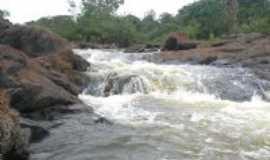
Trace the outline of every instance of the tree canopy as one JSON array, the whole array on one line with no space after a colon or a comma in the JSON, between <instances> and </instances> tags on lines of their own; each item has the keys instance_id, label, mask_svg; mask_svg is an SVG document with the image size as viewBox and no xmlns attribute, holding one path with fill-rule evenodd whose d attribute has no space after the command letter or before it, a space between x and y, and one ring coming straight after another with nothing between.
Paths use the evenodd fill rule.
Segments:
<instances>
[{"instance_id":1,"label":"tree canopy","mask_svg":"<svg viewBox=\"0 0 270 160\"><path fill-rule=\"evenodd\" d=\"M8 11L4 10L1 10L0 8L0 18L5 18L11 15L10 14Z\"/></svg>"},{"instance_id":2,"label":"tree canopy","mask_svg":"<svg viewBox=\"0 0 270 160\"><path fill-rule=\"evenodd\" d=\"M41 25L46 27L70 40L84 41L98 43L112 43L121 46L127 46L133 43L159 43L163 41L170 32L184 32L188 34L190 38L199 39L205 39L222 36L228 34L240 32L248 33L249 32L257 32L270 33L270 0L200 0L190 4L180 9L176 15L173 15L169 13L164 13L159 16L152 10L146 13L143 18L139 18L134 15L118 15L116 11L124 2L124 0L82 0L78 13L74 19L72 16L59 16L42 18L32 24ZM72 0L68 0L70 7L70 12L74 13L77 7L76 3Z\"/></svg>"}]
</instances>

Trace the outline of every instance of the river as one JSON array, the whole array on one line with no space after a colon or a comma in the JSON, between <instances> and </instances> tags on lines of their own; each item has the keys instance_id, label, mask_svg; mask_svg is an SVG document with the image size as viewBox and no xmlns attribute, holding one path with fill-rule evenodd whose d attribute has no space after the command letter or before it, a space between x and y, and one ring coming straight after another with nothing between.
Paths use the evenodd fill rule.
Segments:
<instances>
[{"instance_id":1,"label":"river","mask_svg":"<svg viewBox=\"0 0 270 160\"><path fill-rule=\"evenodd\" d=\"M79 96L83 101L94 109L96 113L112 122L93 123L93 117L86 113L80 113L66 116L60 121L64 124L51 130L51 136L40 143L32 145L31 149L33 153L32 159L37 160L270 160L270 103L263 100L261 95L267 95L267 89L270 85L267 81L260 80L247 69L237 68L182 64L178 63L160 63L157 53L145 53L129 54L114 50L75 50L75 52L85 58L93 65L87 74L91 77L88 88Z\"/></svg>"}]
</instances>

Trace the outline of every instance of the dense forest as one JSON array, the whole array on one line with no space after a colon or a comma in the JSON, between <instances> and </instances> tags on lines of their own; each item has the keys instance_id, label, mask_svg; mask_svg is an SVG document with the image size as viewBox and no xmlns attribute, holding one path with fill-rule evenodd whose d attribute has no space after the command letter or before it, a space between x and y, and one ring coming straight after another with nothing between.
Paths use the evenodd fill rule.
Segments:
<instances>
[{"instance_id":1,"label":"dense forest","mask_svg":"<svg viewBox=\"0 0 270 160\"><path fill-rule=\"evenodd\" d=\"M117 46L124 47L134 43L143 43L158 44L163 41L169 32L184 32L188 34L191 39L211 39L218 38L226 34L237 33L261 32L266 33L270 32L270 1L268 0L210 0L200 0L190 4L180 9L176 15L164 13L159 16L156 15L155 11L151 10L141 19L133 15L121 15L117 14L117 9L125 2L122 0L82 0L81 4L77 5L74 1L69 0L70 10L71 15L63 15L51 17L45 17L33 22L29 22L29 24L43 26L64 37L72 41L82 41L106 44L116 44ZM235 13L230 13L229 2L235 2L234 7ZM236 14L234 19L231 14ZM5 11L0 14L7 14ZM75 12L79 9L79 13Z\"/></svg>"}]
</instances>

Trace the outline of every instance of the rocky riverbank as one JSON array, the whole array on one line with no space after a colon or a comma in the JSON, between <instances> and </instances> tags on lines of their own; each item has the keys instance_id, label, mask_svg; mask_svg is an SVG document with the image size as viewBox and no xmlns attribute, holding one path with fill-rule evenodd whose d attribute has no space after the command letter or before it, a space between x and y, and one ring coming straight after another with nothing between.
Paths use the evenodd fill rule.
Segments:
<instances>
[{"instance_id":1,"label":"rocky riverbank","mask_svg":"<svg viewBox=\"0 0 270 160\"><path fill-rule=\"evenodd\" d=\"M0 116L1 120L0 127L0 152L5 158L9 155L16 155L16 158L6 158L9 160L14 160L27 159L29 154L27 151L27 143L40 140L47 134L46 129L38 123L41 120L51 121L58 118L65 113L73 113L82 110L84 106L77 96L87 84L89 78L81 72L86 71L91 65L80 57L74 54L68 42L60 37L44 29L30 26L22 26L14 25L5 20L0 20L0 83L1 93L0 100L1 104L0 109ZM19 142L14 139L21 139ZM22 131L21 127L25 128ZM25 145L22 145L22 140Z\"/></svg>"},{"instance_id":2,"label":"rocky riverbank","mask_svg":"<svg viewBox=\"0 0 270 160\"><path fill-rule=\"evenodd\" d=\"M195 48L179 50L165 50L160 53L160 57L162 62L182 62L187 63L209 65L213 65L223 67L232 67L239 66L250 69L256 73L259 77L263 79L270 80L270 36L257 33L250 34L240 34L235 36L225 37L224 39L213 42L197 42L197 46Z\"/></svg>"}]
</instances>

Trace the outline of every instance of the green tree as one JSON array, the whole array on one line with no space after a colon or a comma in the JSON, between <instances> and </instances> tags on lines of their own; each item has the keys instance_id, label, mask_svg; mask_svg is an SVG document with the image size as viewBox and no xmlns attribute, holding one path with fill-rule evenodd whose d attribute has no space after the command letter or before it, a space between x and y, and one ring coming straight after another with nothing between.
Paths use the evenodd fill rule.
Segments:
<instances>
[{"instance_id":1,"label":"green tree","mask_svg":"<svg viewBox=\"0 0 270 160\"><path fill-rule=\"evenodd\" d=\"M10 13L7 11L5 10L1 10L0 8L0 18L5 18L10 16Z\"/></svg>"},{"instance_id":2,"label":"green tree","mask_svg":"<svg viewBox=\"0 0 270 160\"><path fill-rule=\"evenodd\" d=\"M120 6L120 5L124 4L124 0L82 0L83 14L112 14L116 12L116 11Z\"/></svg>"},{"instance_id":3,"label":"green tree","mask_svg":"<svg viewBox=\"0 0 270 160\"><path fill-rule=\"evenodd\" d=\"M241 31L246 32L257 32L270 33L270 1L268 0L238 0L239 4L239 8L238 19Z\"/></svg>"},{"instance_id":4,"label":"green tree","mask_svg":"<svg viewBox=\"0 0 270 160\"><path fill-rule=\"evenodd\" d=\"M78 33L78 27L72 16L63 15L63 16L46 17L40 18L38 21L27 23L33 25L37 25L42 26L48 28L52 31L67 39L72 40L76 40L80 39L80 35Z\"/></svg>"},{"instance_id":5,"label":"green tree","mask_svg":"<svg viewBox=\"0 0 270 160\"><path fill-rule=\"evenodd\" d=\"M225 18L224 18L226 14L226 8L223 0L201 0L184 7L183 9L179 10L178 14L176 17L178 24L182 26L183 27L192 25L194 22L198 26L200 26L200 31L197 35L198 37L196 38L209 38L210 35L220 36L223 34L228 32L228 30L229 26L228 26Z\"/></svg>"},{"instance_id":6,"label":"green tree","mask_svg":"<svg viewBox=\"0 0 270 160\"><path fill-rule=\"evenodd\" d=\"M169 13L165 12L166 13L162 13L159 18L160 23L163 24L168 24L175 23L175 19L173 15Z\"/></svg>"}]
</instances>

